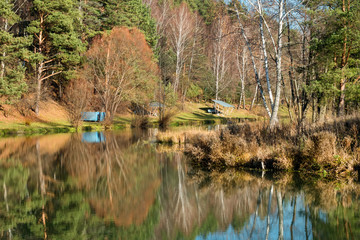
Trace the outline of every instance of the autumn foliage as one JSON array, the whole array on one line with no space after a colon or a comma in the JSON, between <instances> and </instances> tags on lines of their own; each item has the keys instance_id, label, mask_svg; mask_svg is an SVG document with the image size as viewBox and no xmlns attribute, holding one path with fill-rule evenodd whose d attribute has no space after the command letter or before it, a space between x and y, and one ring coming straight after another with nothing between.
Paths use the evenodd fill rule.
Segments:
<instances>
[{"instance_id":1,"label":"autumn foliage","mask_svg":"<svg viewBox=\"0 0 360 240\"><path fill-rule=\"evenodd\" d=\"M144 34L135 28L131 29L124 27L116 27L110 33L106 33L101 37L95 39L91 47L86 54L87 59L87 63L84 68L84 77L93 85L100 100L102 110L106 112L108 120L112 119L122 101L126 101L140 103L144 103L149 100L154 92L153 88L158 76L158 69L153 60L153 53L146 41Z\"/></svg>"}]
</instances>

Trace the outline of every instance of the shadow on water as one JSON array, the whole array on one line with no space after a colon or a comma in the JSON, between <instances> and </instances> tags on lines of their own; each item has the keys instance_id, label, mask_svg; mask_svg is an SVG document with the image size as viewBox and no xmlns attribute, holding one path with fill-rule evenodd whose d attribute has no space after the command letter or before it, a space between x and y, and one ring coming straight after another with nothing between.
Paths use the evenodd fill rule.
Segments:
<instances>
[{"instance_id":1,"label":"shadow on water","mask_svg":"<svg viewBox=\"0 0 360 240\"><path fill-rule=\"evenodd\" d=\"M346 182L328 182L320 178L282 172L240 171L231 170L223 172L202 172L190 167L181 153L175 151L159 152L157 146L148 141L156 134L156 130L151 129L147 131L98 132L82 134L64 134L25 138L9 138L0 140L0 239L255 239L360 239L360 215L358 214L360 205L360 185L350 180Z\"/></svg>"}]
</instances>

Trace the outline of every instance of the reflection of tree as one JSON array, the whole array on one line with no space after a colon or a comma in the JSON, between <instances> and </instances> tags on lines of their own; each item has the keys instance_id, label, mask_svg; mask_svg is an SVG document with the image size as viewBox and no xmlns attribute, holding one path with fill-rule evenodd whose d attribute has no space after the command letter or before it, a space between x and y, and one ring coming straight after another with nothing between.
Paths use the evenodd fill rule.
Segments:
<instances>
[{"instance_id":1,"label":"reflection of tree","mask_svg":"<svg viewBox=\"0 0 360 240\"><path fill-rule=\"evenodd\" d=\"M40 189L41 197L43 200L46 196L46 194L45 177L43 171L42 162L40 154L39 144L37 141L36 146L36 153L39 171L39 177ZM45 207L44 203L42 206L41 215L41 221L43 225L44 233L44 239L47 239L47 231L46 224L47 216L45 208Z\"/></svg>"},{"instance_id":2,"label":"reflection of tree","mask_svg":"<svg viewBox=\"0 0 360 240\"><path fill-rule=\"evenodd\" d=\"M303 239L358 239L360 235L359 225L360 185L351 182L327 182L317 179L307 179L302 182L300 176L278 173L273 176L267 172L263 179L256 173L229 171L219 173L211 172L193 174L179 153L168 153L156 154L153 147L132 139L132 135L127 133L120 135L106 134L106 143L99 144L83 143L78 135L67 138L69 142L60 148L45 148L40 138L22 140L23 146L9 147L21 151L5 154L19 159L1 159L0 164L0 239L20 239L24 238L43 239L46 232L48 239L194 239L198 236L206 237L212 234L213 239L226 233L231 225L234 235L239 239L265 239L275 237L289 239L293 236Z\"/></svg>"},{"instance_id":3,"label":"reflection of tree","mask_svg":"<svg viewBox=\"0 0 360 240\"><path fill-rule=\"evenodd\" d=\"M295 197L293 201L294 201L293 206L293 215L291 225L290 224L291 239L294 239L293 232L295 222L296 218L296 208L297 198Z\"/></svg>"},{"instance_id":4,"label":"reflection of tree","mask_svg":"<svg viewBox=\"0 0 360 240\"><path fill-rule=\"evenodd\" d=\"M199 172L194 173L190 171L191 181L196 181L201 187L199 195L206 195L206 199L218 199L214 201L209 200L201 204L205 218L211 216L209 209L217 209L215 220L218 225L213 233L226 237L220 233L226 230L220 225L225 224L226 229L230 224L221 222L231 214L231 224L235 235L240 239L269 239L275 236L279 239L288 239L295 237L306 239L316 238L321 239L336 239L357 239L360 235L353 228L359 229L356 220L360 219L355 213L353 222L349 215L357 212L360 198L354 197L354 193L359 197L360 186L352 183L341 185L341 189L336 190L335 186L340 186L338 183L307 179L303 182L299 176L289 174L275 175L275 179L267 173L263 179L253 174L229 171L218 173L207 173L203 175ZM332 226L333 232L326 232L327 226ZM238 207L234 208L233 200L237 202ZM340 234L335 230L340 229ZM236 196L236 200L232 199ZM274 197L272 201L274 191Z\"/></svg>"},{"instance_id":5,"label":"reflection of tree","mask_svg":"<svg viewBox=\"0 0 360 240\"><path fill-rule=\"evenodd\" d=\"M268 205L267 211L266 228L266 233L265 240L268 240L270 228L270 219L271 203L273 190L273 186L272 184L269 192Z\"/></svg>"},{"instance_id":6,"label":"reflection of tree","mask_svg":"<svg viewBox=\"0 0 360 240\"><path fill-rule=\"evenodd\" d=\"M316 208L310 207L309 212L310 215L309 218L312 224L312 232L315 239L359 239L360 235L360 218L359 214L360 208L360 201L359 196L354 195L348 196L343 196L339 195L337 198L337 203L338 207L334 209L329 211L327 214L320 209Z\"/></svg>"},{"instance_id":7,"label":"reflection of tree","mask_svg":"<svg viewBox=\"0 0 360 240\"><path fill-rule=\"evenodd\" d=\"M118 140L123 141L123 136L119 137L112 134L106 134L106 142L99 144L91 144L83 143L76 139L71 142L69 148L64 155L66 167L71 176L78 180L78 188L84 188L88 191L90 205L94 208L97 215L108 220L114 220L118 226L129 226L132 224L140 225L146 218L149 210L155 201L156 191L160 183L158 176L158 165L156 161L156 154L150 146L141 144L131 145L125 148L119 144Z\"/></svg>"},{"instance_id":8,"label":"reflection of tree","mask_svg":"<svg viewBox=\"0 0 360 240\"><path fill-rule=\"evenodd\" d=\"M9 153L8 156L18 156L22 161L1 160L0 181L4 198L0 203L0 236L8 236L12 234L14 238L30 238L39 239L43 238L56 239L109 239L113 238L130 239L152 239L153 229L158 220L159 204L155 200L156 190L159 183L158 176L158 167L155 160L155 152L148 146L140 144L132 146L122 137L107 136L108 144L88 144L82 143L80 137L74 135L68 143L57 149L47 149L39 138L31 139L21 146L17 144L15 150L21 149L21 151ZM120 227L108 222L98 216L110 219L129 222L126 226ZM111 201L113 205L112 210L95 208L100 206L109 207ZM98 215L93 215L91 205ZM117 183L123 182L127 179L125 186ZM109 188L113 196L110 202ZM130 216L130 220L126 217Z\"/></svg>"},{"instance_id":9,"label":"reflection of tree","mask_svg":"<svg viewBox=\"0 0 360 240\"><path fill-rule=\"evenodd\" d=\"M13 238L13 228L18 224L29 222L32 220L27 216L27 210L19 206L19 202L21 202L25 197L27 193L26 185L29 175L29 171L20 164L14 160L9 159L5 162L2 162L0 169L0 182L2 186L3 198L0 202L0 230L2 236L7 236L9 240Z\"/></svg>"},{"instance_id":10,"label":"reflection of tree","mask_svg":"<svg viewBox=\"0 0 360 240\"><path fill-rule=\"evenodd\" d=\"M252 236L255 229L257 217L258 217L259 205L261 204L261 200L262 190L261 187L259 193L257 200L257 204L256 209L254 215L253 225L248 239L252 239Z\"/></svg>"},{"instance_id":11,"label":"reflection of tree","mask_svg":"<svg viewBox=\"0 0 360 240\"><path fill-rule=\"evenodd\" d=\"M176 204L175 208L175 212L178 217L177 218L177 222L179 223L182 218L182 222L181 224L186 233L188 233L191 221L193 217L193 208L189 201L186 183L185 182L185 175L180 156L179 154L175 154L176 163L177 167L178 179L178 190Z\"/></svg>"},{"instance_id":12,"label":"reflection of tree","mask_svg":"<svg viewBox=\"0 0 360 240\"><path fill-rule=\"evenodd\" d=\"M276 194L278 209L279 227L279 235L278 239L281 240L285 239L284 238L284 232L283 215L283 204L282 200L281 191L282 190L279 189L275 190Z\"/></svg>"}]
</instances>

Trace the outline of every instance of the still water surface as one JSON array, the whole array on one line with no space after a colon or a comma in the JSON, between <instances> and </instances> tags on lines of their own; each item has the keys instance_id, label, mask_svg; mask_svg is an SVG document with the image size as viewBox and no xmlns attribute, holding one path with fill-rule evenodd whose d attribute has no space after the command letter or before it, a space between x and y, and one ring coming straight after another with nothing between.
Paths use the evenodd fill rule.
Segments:
<instances>
[{"instance_id":1,"label":"still water surface","mask_svg":"<svg viewBox=\"0 0 360 240\"><path fill-rule=\"evenodd\" d=\"M198 239L360 239L360 188L358 183L352 181L344 182L329 182L304 176L281 173L242 172L228 171L221 173L208 173L195 170L188 165L185 158L179 149L153 144L154 130L142 132L128 130L119 132L63 134L33 137L0 138L0 239Z\"/></svg>"}]
</instances>

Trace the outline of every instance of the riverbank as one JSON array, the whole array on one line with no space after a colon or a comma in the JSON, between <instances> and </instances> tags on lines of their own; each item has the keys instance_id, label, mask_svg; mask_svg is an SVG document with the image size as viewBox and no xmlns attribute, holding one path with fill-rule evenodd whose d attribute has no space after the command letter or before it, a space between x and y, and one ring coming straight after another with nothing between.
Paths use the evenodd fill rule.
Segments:
<instances>
[{"instance_id":1,"label":"riverbank","mask_svg":"<svg viewBox=\"0 0 360 240\"><path fill-rule=\"evenodd\" d=\"M65 107L54 101L47 101L40 104L41 111L39 116L35 116L33 112L29 110L24 110L17 106L5 106L5 108L0 114L0 137L19 135L26 135L43 134L60 133L82 131L100 131L105 130L105 126L101 123L93 123L83 122L81 126L77 129L70 124ZM174 113L169 123L170 126L196 125L225 123L230 120L234 121L251 120L259 119L261 115L257 114L262 110L256 109L251 112L247 110L240 109L240 110L235 109L230 115L218 115L207 113L206 109L212 106L210 103L186 103L171 109ZM123 112L115 117L114 122L109 128L113 129L129 128L134 117L128 110ZM148 118L150 127L158 127L158 117L152 116Z\"/></svg>"},{"instance_id":2,"label":"riverbank","mask_svg":"<svg viewBox=\"0 0 360 240\"><path fill-rule=\"evenodd\" d=\"M185 151L191 164L196 168L210 170L218 170L230 168L247 168L265 170L280 170L309 172L331 178L344 177L357 175L360 159L360 119L357 115L349 118L335 119L326 123L318 125L312 125L308 127L300 134L296 131L296 128L288 124L284 124L270 133L267 131L266 127L259 123L231 124L225 129L215 132L206 132L187 137L189 145Z\"/></svg>"}]
</instances>

